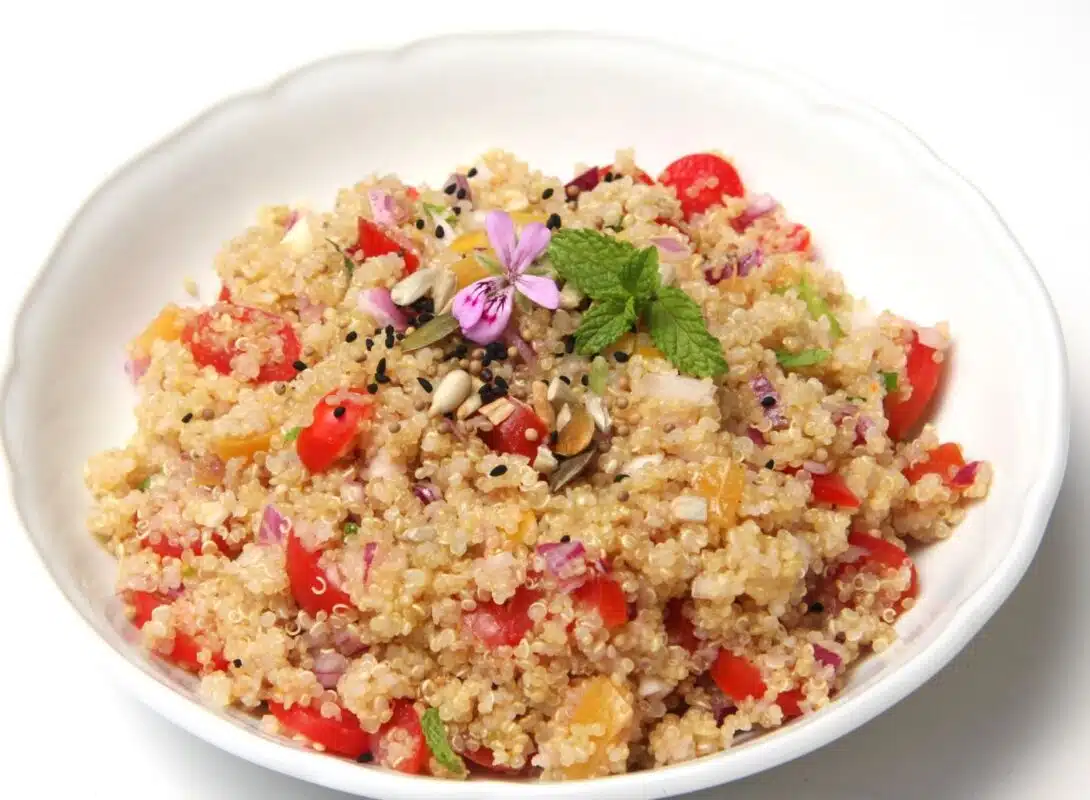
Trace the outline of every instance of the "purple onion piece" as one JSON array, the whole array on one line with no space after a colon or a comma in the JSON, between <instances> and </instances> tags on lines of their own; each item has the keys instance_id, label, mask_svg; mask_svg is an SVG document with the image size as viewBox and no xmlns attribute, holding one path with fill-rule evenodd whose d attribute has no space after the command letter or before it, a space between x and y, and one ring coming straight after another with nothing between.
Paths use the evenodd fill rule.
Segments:
<instances>
[{"instance_id":1,"label":"purple onion piece","mask_svg":"<svg viewBox=\"0 0 1090 800\"><path fill-rule=\"evenodd\" d=\"M576 193L593 190L599 184L599 171L597 167L592 167L577 176L565 185L565 190L569 197L573 195L568 191L570 187L575 187Z\"/></svg>"},{"instance_id":2,"label":"purple onion piece","mask_svg":"<svg viewBox=\"0 0 1090 800\"><path fill-rule=\"evenodd\" d=\"M875 422L870 418L866 416L860 416L856 422L855 429L855 436L854 445L858 446L866 443L866 437L868 432L875 427Z\"/></svg>"},{"instance_id":3,"label":"purple onion piece","mask_svg":"<svg viewBox=\"0 0 1090 800\"><path fill-rule=\"evenodd\" d=\"M787 420L782 410L779 406L780 400L779 394L769 379L763 375L758 375L750 380L750 386L762 408L765 416L777 428L787 425Z\"/></svg>"},{"instance_id":4,"label":"purple onion piece","mask_svg":"<svg viewBox=\"0 0 1090 800\"><path fill-rule=\"evenodd\" d=\"M753 426L748 426L745 432L746 435L756 446L763 447L767 445L767 440L761 430Z\"/></svg>"},{"instance_id":5,"label":"purple onion piece","mask_svg":"<svg viewBox=\"0 0 1090 800\"><path fill-rule=\"evenodd\" d=\"M735 265L733 261L728 261L723 264L709 267L704 269L704 277L706 282L711 285L716 285L722 281L733 277Z\"/></svg>"},{"instance_id":6,"label":"purple onion piece","mask_svg":"<svg viewBox=\"0 0 1090 800\"><path fill-rule=\"evenodd\" d=\"M145 374L150 365L150 357L131 358L126 360L124 369L126 374L134 385L138 383L140 378Z\"/></svg>"},{"instance_id":7,"label":"purple onion piece","mask_svg":"<svg viewBox=\"0 0 1090 800\"><path fill-rule=\"evenodd\" d=\"M950 486L959 489L966 489L971 487L975 482L979 470L982 465L982 461L972 461L959 468L950 481Z\"/></svg>"},{"instance_id":8,"label":"purple onion piece","mask_svg":"<svg viewBox=\"0 0 1090 800\"><path fill-rule=\"evenodd\" d=\"M840 668L842 660L836 653L818 644L813 644L814 656L816 661L822 665L831 667L835 670Z\"/></svg>"},{"instance_id":9,"label":"purple onion piece","mask_svg":"<svg viewBox=\"0 0 1090 800\"><path fill-rule=\"evenodd\" d=\"M339 630L333 634L333 644L337 652L348 658L354 657L365 651L367 648L357 635L347 630Z\"/></svg>"},{"instance_id":10,"label":"purple onion piece","mask_svg":"<svg viewBox=\"0 0 1090 800\"><path fill-rule=\"evenodd\" d=\"M334 689L347 667L349 662L347 657L338 652L320 652L314 656L314 663L313 670L320 684L327 689Z\"/></svg>"},{"instance_id":11,"label":"purple onion piece","mask_svg":"<svg viewBox=\"0 0 1090 800\"><path fill-rule=\"evenodd\" d=\"M759 194L749 198L747 206L743 213L732 221L732 227L739 232L743 231L758 219L774 210L777 206L777 201L769 195Z\"/></svg>"},{"instance_id":12,"label":"purple onion piece","mask_svg":"<svg viewBox=\"0 0 1090 800\"><path fill-rule=\"evenodd\" d=\"M466 175L459 173L453 173L448 178L444 184L443 189L445 193L451 196L455 200L465 200L472 204L472 192Z\"/></svg>"},{"instance_id":13,"label":"purple onion piece","mask_svg":"<svg viewBox=\"0 0 1090 800\"><path fill-rule=\"evenodd\" d=\"M578 539L567 542L552 542L540 544L536 548L538 553L544 558L548 571L555 577L564 577L568 567L577 559L582 558L586 553L585 547Z\"/></svg>"},{"instance_id":14,"label":"purple onion piece","mask_svg":"<svg viewBox=\"0 0 1090 800\"><path fill-rule=\"evenodd\" d=\"M714 716L717 725L721 725L728 715L736 711L737 709L732 700L720 691L716 690L711 693L711 710Z\"/></svg>"},{"instance_id":15,"label":"purple onion piece","mask_svg":"<svg viewBox=\"0 0 1090 800\"><path fill-rule=\"evenodd\" d=\"M435 502L441 499L441 494L438 488L429 482L421 482L415 484L412 489L413 495L425 505Z\"/></svg>"},{"instance_id":16,"label":"purple onion piece","mask_svg":"<svg viewBox=\"0 0 1090 800\"><path fill-rule=\"evenodd\" d=\"M747 253L738 259L737 268L739 277L746 278L753 270L762 266L764 259L764 253L758 248Z\"/></svg>"},{"instance_id":17,"label":"purple onion piece","mask_svg":"<svg viewBox=\"0 0 1090 800\"><path fill-rule=\"evenodd\" d=\"M363 578L365 584L369 582L369 577L372 566L377 550L377 542L367 542L363 548L363 553L364 565Z\"/></svg>"},{"instance_id":18,"label":"purple onion piece","mask_svg":"<svg viewBox=\"0 0 1090 800\"><path fill-rule=\"evenodd\" d=\"M287 533L290 529L290 522L271 504L264 508L262 519L257 538L258 544L265 546L275 546L283 544Z\"/></svg>"}]
</instances>

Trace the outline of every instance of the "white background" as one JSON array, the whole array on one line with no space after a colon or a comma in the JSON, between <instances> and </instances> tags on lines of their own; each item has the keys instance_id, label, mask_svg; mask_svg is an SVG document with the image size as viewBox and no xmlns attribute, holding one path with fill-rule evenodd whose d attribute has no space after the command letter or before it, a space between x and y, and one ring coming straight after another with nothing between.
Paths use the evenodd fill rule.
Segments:
<instances>
[{"instance_id":1,"label":"white background","mask_svg":"<svg viewBox=\"0 0 1090 800\"><path fill-rule=\"evenodd\" d=\"M1062 317L1071 362L1074 402L1071 457L1065 486L1044 543L1023 584L967 650L925 687L877 720L815 754L727 789L707 791L699 799L993 798L1003 800L1085 798L1090 768L1090 532L1085 530L1090 380L1090 203L1085 189L1090 182L1090 4L1081 0L963 2L710 2L705 12L683 2L655 3L645 11L609 4L519 0L500 3L321 3L293 0L287 3L147 4L38 2L0 5L0 269L9 288L0 295L0 347L5 348L18 299L68 217L97 185L123 161L221 97L268 81L294 66L328 54L461 30L543 28L605 29L660 36L689 46L796 69L899 117L991 198L1042 272ZM217 751L145 710L89 661L84 635L13 526L0 531L0 604L7 621L0 651L0 748L6 798L109 794L114 799L346 800L345 796L282 777Z\"/></svg>"}]
</instances>

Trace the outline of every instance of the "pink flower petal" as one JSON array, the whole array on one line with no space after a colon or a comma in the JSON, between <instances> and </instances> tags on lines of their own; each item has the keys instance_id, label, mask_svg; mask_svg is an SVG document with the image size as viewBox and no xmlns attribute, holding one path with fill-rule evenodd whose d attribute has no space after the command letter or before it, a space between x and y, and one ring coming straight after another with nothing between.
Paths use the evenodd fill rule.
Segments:
<instances>
[{"instance_id":1,"label":"pink flower petal","mask_svg":"<svg viewBox=\"0 0 1090 800\"><path fill-rule=\"evenodd\" d=\"M488 344L497 340L501 337L512 315L514 288L506 285L501 291L488 297L484 309L476 323L468 328L463 326L463 335L478 344Z\"/></svg>"},{"instance_id":2,"label":"pink flower petal","mask_svg":"<svg viewBox=\"0 0 1090 800\"><path fill-rule=\"evenodd\" d=\"M535 222L526 225L522 230L510 262L502 262L508 265L509 273L513 276L522 275L526 270L544 251L548 246L551 239L551 231L543 224Z\"/></svg>"},{"instance_id":3,"label":"pink flower petal","mask_svg":"<svg viewBox=\"0 0 1090 800\"><path fill-rule=\"evenodd\" d=\"M523 274L516 279L515 286L520 292L536 304L554 311L559 305L559 291L554 281L550 278Z\"/></svg>"},{"instance_id":4,"label":"pink flower petal","mask_svg":"<svg viewBox=\"0 0 1090 800\"><path fill-rule=\"evenodd\" d=\"M453 301L451 312L459 322L463 331L469 329L477 323L484 311L489 296L500 290L501 286L500 281L494 278L488 278L474 282L457 293Z\"/></svg>"},{"instance_id":5,"label":"pink flower petal","mask_svg":"<svg viewBox=\"0 0 1090 800\"><path fill-rule=\"evenodd\" d=\"M511 264L518 243L514 224L510 216L502 211L490 211L486 217L486 229L490 243L500 262L505 268Z\"/></svg>"}]
</instances>

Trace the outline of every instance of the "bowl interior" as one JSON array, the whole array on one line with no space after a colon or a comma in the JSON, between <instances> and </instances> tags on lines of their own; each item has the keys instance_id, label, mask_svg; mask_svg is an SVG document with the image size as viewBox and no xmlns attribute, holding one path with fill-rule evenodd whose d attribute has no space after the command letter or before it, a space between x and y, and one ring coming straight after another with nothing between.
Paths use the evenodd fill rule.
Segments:
<instances>
[{"instance_id":1,"label":"bowl interior","mask_svg":"<svg viewBox=\"0 0 1090 800\"><path fill-rule=\"evenodd\" d=\"M987 503L974 509L953 538L920 554L922 592L919 603L900 623L901 642L861 667L839 705L871 689L942 638L961 608L1035 529L1024 519L1044 477L1056 471L1058 398L1049 396L1063 381L1063 357L1044 294L1018 250L929 157L906 138L890 137L856 113L754 70L718 65L621 41L576 37L514 37L438 42L391 55L339 59L312 68L267 93L232 101L126 170L89 204L61 242L18 322L16 361L3 418L18 509L62 591L102 637L144 672L185 693L191 684L175 673L146 663L128 639L113 602L113 564L84 531L83 465L90 453L120 444L132 430L133 392L122 369L124 345L166 301L194 302L181 291L184 277L197 277L206 300L215 295L212 255L266 203L302 201L328 207L337 189L373 172L394 172L435 185L487 147L503 146L545 171L568 176L577 162L608 163L616 147L635 146L639 163L652 174L681 153L716 147L734 158L748 187L775 195L794 218L808 225L828 262L843 273L850 291L923 324L949 319L956 342L954 365L937 420L943 436L995 464L996 482ZM806 719L718 758L724 763L773 739L801 735L815 720ZM457 72L458 91L444 76Z\"/></svg>"}]
</instances>

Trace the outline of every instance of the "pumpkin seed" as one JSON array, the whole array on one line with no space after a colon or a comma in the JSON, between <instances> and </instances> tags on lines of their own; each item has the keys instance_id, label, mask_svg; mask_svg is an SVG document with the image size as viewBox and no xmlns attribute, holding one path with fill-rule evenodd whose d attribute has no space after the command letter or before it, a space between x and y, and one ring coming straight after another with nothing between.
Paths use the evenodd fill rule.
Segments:
<instances>
[{"instance_id":1,"label":"pumpkin seed","mask_svg":"<svg viewBox=\"0 0 1090 800\"><path fill-rule=\"evenodd\" d=\"M550 491L556 492L583 472L594 458L596 453L593 449L566 460L560 464L550 477L549 482Z\"/></svg>"},{"instance_id":2,"label":"pumpkin seed","mask_svg":"<svg viewBox=\"0 0 1090 800\"><path fill-rule=\"evenodd\" d=\"M399 344L403 352L408 352L428 346L440 341L458 330L460 326L456 318L450 314L444 314L434 318L406 336Z\"/></svg>"},{"instance_id":3,"label":"pumpkin seed","mask_svg":"<svg viewBox=\"0 0 1090 800\"><path fill-rule=\"evenodd\" d=\"M553 449L559 455L571 457L582 452L590 445L596 427L593 419L585 407L579 405L573 409L569 406L565 406L571 418L564 427L560 430L558 439Z\"/></svg>"}]
</instances>

